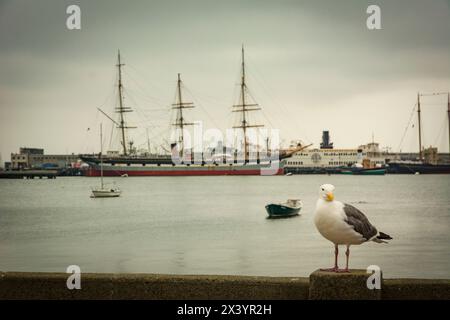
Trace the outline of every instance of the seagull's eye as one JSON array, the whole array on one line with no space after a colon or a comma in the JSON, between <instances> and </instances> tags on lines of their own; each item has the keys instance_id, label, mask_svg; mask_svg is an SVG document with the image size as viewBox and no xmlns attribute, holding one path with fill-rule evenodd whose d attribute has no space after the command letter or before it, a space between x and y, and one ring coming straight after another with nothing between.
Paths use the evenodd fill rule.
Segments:
<instances>
[{"instance_id":1,"label":"seagull's eye","mask_svg":"<svg viewBox=\"0 0 450 320\"><path fill-rule=\"evenodd\" d=\"M324 191L324 188L322 188L322 191Z\"/></svg>"}]
</instances>

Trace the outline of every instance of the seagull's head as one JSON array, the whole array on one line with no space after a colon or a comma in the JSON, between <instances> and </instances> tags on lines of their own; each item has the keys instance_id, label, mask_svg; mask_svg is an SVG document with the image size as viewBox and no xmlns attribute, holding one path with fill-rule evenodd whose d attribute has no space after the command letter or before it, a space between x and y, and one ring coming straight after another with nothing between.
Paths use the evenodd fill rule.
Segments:
<instances>
[{"instance_id":1,"label":"seagull's head","mask_svg":"<svg viewBox=\"0 0 450 320\"><path fill-rule=\"evenodd\" d=\"M320 198L326 201L333 201L334 197L334 193L333 193L335 188L333 185L329 184L325 184L321 186L320 185L319 196Z\"/></svg>"}]
</instances>

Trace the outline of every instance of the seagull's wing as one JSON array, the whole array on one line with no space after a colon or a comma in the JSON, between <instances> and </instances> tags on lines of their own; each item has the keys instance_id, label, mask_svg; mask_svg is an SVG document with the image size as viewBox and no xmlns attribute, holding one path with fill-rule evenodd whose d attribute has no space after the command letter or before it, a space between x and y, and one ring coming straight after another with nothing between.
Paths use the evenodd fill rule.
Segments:
<instances>
[{"instance_id":1,"label":"seagull's wing","mask_svg":"<svg viewBox=\"0 0 450 320\"><path fill-rule=\"evenodd\" d=\"M345 222L352 226L356 232L360 233L367 241L376 236L378 232L376 228L372 225L364 214L359 210L353 206L348 204L344 204L343 210L346 216Z\"/></svg>"}]
</instances>

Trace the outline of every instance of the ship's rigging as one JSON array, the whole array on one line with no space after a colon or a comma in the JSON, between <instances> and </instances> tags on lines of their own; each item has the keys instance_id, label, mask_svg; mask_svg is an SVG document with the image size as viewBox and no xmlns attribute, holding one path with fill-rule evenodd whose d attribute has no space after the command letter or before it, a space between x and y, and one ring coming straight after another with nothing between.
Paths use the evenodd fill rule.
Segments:
<instances>
[{"instance_id":1,"label":"ship's rigging","mask_svg":"<svg viewBox=\"0 0 450 320\"><path fill-rule=\"evenodd\" d=\"M397 151L401 152L401 148L406 135L411 124L413 119L414 112L417 112L417 126L419 157L419 161L424 161L423 152L424 151L423 146L423 137L422 114L422 109L423 105L421 97L447 95L447 103L448 131L449 129L448 136L448 141L449 153L450 151L450 92L437 92L433 93L417 93L417 101L412 110L410 116L409 120L402 137ZM410 127L414 128L414 124Z\"/></svg>"},{"instance_id":2,"label":"ship's rigging","mask_svg":"<svg viewBox=\"0 0 450 320\"><path fill-rule=\"evenodd\" d=\"M178 148L180 158L183 158L184 154L184 128L187 126L192 126L196 123L188 122L186 121L183 112L184 109L190 109L195 107L192 102L184 102L182 98L182 83L180 73L178 73L177 88L177 96L176 103L172 104L172 109L176 109L176 116L175 123L172 124L175 128L178 135L177 141L172 145L172 150L176 145Z\"/></svg>"},{"instance_id":3,"label":"ship's rigging","mask_svg":"<svg viewBox=\"0 0 450 320\"><path fill-rule=\"evenodd\" d=\"M249 151L248 128L260 128L265 126L261 124L251 124L249 120L248 113L251 112L261 110L261 109L257 103L248 103L247 99L248 95L248 89L246 84L245 63L245 59L244 46L242 46L241 55L241 71L240 94L240 103L233 105L233 112L237 112L241 114L241 120L239 125L233 126L233 128L238 129L242 129L243 133L244 155L245 162L249 162Z\"/></svg>"},{"instance_id":4,"label":"ship's rigging","mask_svg":"<svg viewBox=\"0 0 450 320\"><path fill-rule=\"evenodd\" d=\"M134 111L130 106L126 106L124 102L125 94L129 90L124 90L122 74L124 64L122 61L120 51L118 51L117 60L117 91L118 103L114 109L118 115L118 119L114 119L100 108L96 108L113 123L115 128L119 129L121 152L111 151L111 157L143 159L147 156L151 158L167 158L166 162L170 160L169 152L173 155L175 146L179 156L184 162L192 159L193 151L193 147L186 143L186 127L195 125L196 123L187 121L185 115L186 109L191 109L195 107L193 102L186 102L184 99L183 89L185 89L180 74L178 74L176 90L175 101L170 107L176 114L175 121L169 124L175 129L176 138L169 143L166 139L161 137L165 144L171 148L168 150L161 144L161 148L166 151L166 154L152 153L150 149L150 140L148 129L150 128L145 128L146 144L146 153L138 153L133 146L133 142L128 136L127 130L137 128L127 124L126 114ZM249 113L255 111L262 110L255 101L248 89L246 79L246 71L244 47L242 45L241 54L241 59L239 93L239 98L238 103L232 106L232 112L239 115L239 123L232 128L243 131L242 142L243 146L244 164L251 161L260 162L260 146L256 145L258 151L256 157L250 155L250 146L255 146L254 141L250 141L249 136L250 129L264 127L264 125L255 123L250 121ZM269 147L269 138L264 141L268 156L263 158L268 162L272 159ZM288 150L280 150L280 158L288 155L294 153L293 148ZM228 151L232 150L234 161L243 160L237 157L237 148L228 149L229 146L225 146ZM201 154L202 164L209 159L204 159L203 148ZM191 159L185 158L189 154ZM224 156L233 156L231 155L224 154Z\"/></svg>"},{"instance_id":5,"label":"ship's rigging","mask_svg":"<svg viewBox=\"0 0 450 320\"><path fill-rule=\"evenodd\" d=\"M124 106L123 99L122 71L122 66L125 66L121 62L120 49L118 52L118 62L116 66L118 67L118 87L119 107L115 111L120 115L120 121L117 128L121 129L121 142L123 150L123 155L128 155L128 150L132 152L132 147L133 143L131 139L129 142L129 148L127 151L127 139L126 130L136 128L132 126L127 126L125 119L125 114L133 111L131 107Z\"/></svg>"}]
</instances>

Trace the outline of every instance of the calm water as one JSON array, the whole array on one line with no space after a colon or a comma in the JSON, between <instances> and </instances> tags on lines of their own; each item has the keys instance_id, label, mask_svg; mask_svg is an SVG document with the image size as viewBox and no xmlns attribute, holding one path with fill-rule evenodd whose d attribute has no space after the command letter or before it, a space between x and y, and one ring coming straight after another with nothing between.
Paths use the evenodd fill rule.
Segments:
<instances>
[{"instance_id":1,"label":"calm water","mask_svg":"<svg viewBox=\"0 0 450 320\"><path fill-rule=\"evenodd\" d=\"M114 179L123 191L122 197L114 199L90 199L90 187L98 184L98 178L60 177L55 180L0 180L0 271L52 271L65 272L67 265L78 264L83 272L130 272L186 274L221 274L287 276L306 276L319 267L330 267L333 262L333 246L318 234L313 223L313 213L319 185L330 182L336 186L336 198L353 204L366 213L373 224L395 238L389 245L369 243L353 247L350 263L352 268L364 268L372 264L380 265L386 277L450 278L450 176L425 175L415 176L381 176L377 177L302 175L286 177L184 177L118 178ZM264 207L268 202L284 200L289 197L299 197L305 202L301 217L277 220L267 220ZM345 262L342 254L341 264Z\"/></svg>"}]
</instances>

